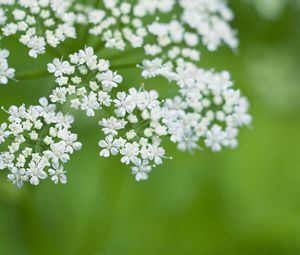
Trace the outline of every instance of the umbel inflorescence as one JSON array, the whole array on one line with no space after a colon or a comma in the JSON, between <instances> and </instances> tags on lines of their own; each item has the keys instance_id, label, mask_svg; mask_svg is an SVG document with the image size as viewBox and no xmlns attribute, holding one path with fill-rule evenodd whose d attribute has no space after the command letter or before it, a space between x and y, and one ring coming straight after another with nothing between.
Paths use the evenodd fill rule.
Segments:
<instances>
[{"instance_id":1,"label":"umbel inflorescence","mask_svg":"<svg viewBox=\"0 0 300 255\"><path fill-rule=\"evenodd\" d=\"M77 134L72 133L72 127L76 120L69 113L63 113L61 105L85 112L88 117L97 118L102 136L99 145L101 157L117 156L123 164L129 165L137 181L146 180L152 168L162 164L164 159L169 158L163 144L167 139L176 144L179 150L186 151L196 150L205 146L218 153L223 147L236 148L239 128L251 124L251 118L248 112L248 101L235 89L227 71L219 72L204 69L199 66L200 58L200 49L205 47L209 51L215 51L224 43L234 50L238 45L236 33L229 24L234 15L223 0L135 0L131 1L109 0L86 2L67 0L0 0L0 48L0 84L22 82L21 70L17 70L9 65L10 44L5 44L6 40L17 40L28 48L29 56L38 60L39 55L48 54L53 56L53 61L43 68L53 77L53 88L49 95L42 95L36 106L12 106L2 111L8 116L8 120L0 125L0 170L8 170L8 180L20 187L26 182L37 186L41 180L49 178L55 183L67 183L65 166L74 152L81 149L82 145L77 139ZM150 81L157 77L164 79L172 86L176 87L176 92L164 97L159 96L158 89L147 90L142 84L129 85L125 78L119 73L118 66L111 65L112 58L101 58L103 50L116 52L120 55L137 54L143 58L131 67L137 69L142 79Z\"/></svg>"}]
</instances>

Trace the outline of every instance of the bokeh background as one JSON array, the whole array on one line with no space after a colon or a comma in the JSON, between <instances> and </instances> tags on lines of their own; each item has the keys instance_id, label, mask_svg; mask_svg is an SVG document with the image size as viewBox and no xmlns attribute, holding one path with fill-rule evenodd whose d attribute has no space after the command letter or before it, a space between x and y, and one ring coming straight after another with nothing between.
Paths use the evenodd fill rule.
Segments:
<instances>
[{"instance_id":1,"label":"bokeh background","mask_svg":"<svg viewBox=\"0 0 300 255\"><path fill-rule=\"evenodd\" d=\"M205 150L193 154L177 152L174 146L169 146L169 155L174 156L174 160L167 160L163 166L154 170L148 182L136 183L127 166L123 166L115 159L99 159L96 139L101 136L96 121L77 114L75 129L84 145L83 150L75 155L67 166L69 184L56 186L48 181L37 187L28 187L18 190L5 180L5 173L1 171L0 188L0 254L15 255L130 255L141 254L145 255L186 254L220 255L300 255L300 64L300 5L298 0L233 0L229 2L237 17L232 25L238 29L241 42L238 53L224 47L215 54L203 52L202 66L219 70L229 70L236 84L251 101L251 113L254 119L252 128L242 130L239 140L240 144L237 150L225 150L218 154ZM51 79L43 78L12 84L8 86L1 86L0 103L7 107L12 104L33 104L50 90ZM52 58L45 55L35 62L21 56L22 47L11 41L13 49L11 62L20 70L40 70ZM136 82L136 75L128 68L121 71L131 83ZM5 118L3 111L0 115L1 120Z\"/></svg>"}]
</instances>

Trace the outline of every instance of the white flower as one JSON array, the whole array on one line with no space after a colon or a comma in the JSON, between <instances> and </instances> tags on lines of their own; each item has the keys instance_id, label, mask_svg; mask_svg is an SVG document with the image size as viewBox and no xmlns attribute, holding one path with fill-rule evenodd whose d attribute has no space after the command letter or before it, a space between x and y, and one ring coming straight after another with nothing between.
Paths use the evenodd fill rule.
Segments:
<instances>
[{"instance_id":1,"label":"white flower","mask_svg":"<svg viewBox=\"0 0 300 255\"><path fill-rule=\"evenodd\" d=\"M10 174L8 174L8 178L16 187L21 188L23 186L24 182L28 181L28 176L26 174L26 170L23 168L19 169L15 167L12 167L10 170Z\"/></svg>"},{"instance_id":2,"label":"white flower","mask_svg":"<svg viewBox=\"0 0 300 255\"><path fill-rule=\"evenodd\" d=\"M145 78L152 78L157 76L161 74L163 66L163 64L162 59L158 58L156 58L152 60L144 60L143 63L142 67L143 69L142 76Z\"/></svg>"},{"instance_id":3,"label":"white flower","mask_svg":"<svg viewBox=\"0 0 300 255\"><path fill-rule=\"evenodd\" d=\"M113 140L113 136L112 135L108 135L104 140L99 141L99 147L102 148L103 148L100 153L99 155L102 157L108 157L111 155L109 154L115 155L119 152L119 148L120 146L118 140Z\"/></svg>"},{"instance_id":4,"label":"white flower","mask_svg":"<svg viewBox=\"0 0 300 255\"><path fill-rule=\"evenodd\" d=\"M118 117L124 117L126 113L132 113L136 106L134 101L132 97L128 96L128 98L125 92L118 92L117 95L117 99L114 100L114 105L116 109L115 112Z\"/></svg>"},{"instance_id":5,"label":"white flower","mask_svg":"<svg viewBox=\"0 0 300 255\"><path fill-rule=\"evenodd\" d=\"M212 130L207 131L205 142L205 143L207 147L211 147L214 152L217 152L221 150L222 143L224 142L225 137L226 137L224 132L223 132L221 127L217 125L215 125L210 129Z\"/></svg>"},{"instance_id":6,"label":"white flower","mask_svg":"<svg viewBox=\"0 0 300 255\"><path fill-rule=\"evenodd\" d=\"M61 166L56 162L52 164L52 168L49 169L49 173L51 177L51 180L56 184L58 184L58 182L62 182L60 183L65 184L67 183L67 178L65 174L66 172L64 170L63 166Z\"/></svg>"},{"instance_id":7,"label":"white flower","mask_svg":"<svg viewBox=\"0 0 300 255\"><path fill-rule=\"evenodd\" d=\"M67 152L67 146L66 142L62 140L57 143L54 143L50 145L52 157L54 162L63 161L61 162L66 163L70 158L68 153Z\"/></svg>"},{"instance_id":8,"label":"white flower","mask_svg":"<svg viewBox=\"0 0 300 255\"><path fill-rule=\"evenodd\" d=\"M150 158L148 155L148 158L153 159L155 164L159 165L162 164L162 158L164 157L165 153L165 152L164 148L158 146L158 144L152 144L154 145L150 146L149 151L150 149Z\"/></svg>"},{"instance_id":9,"label":"white flower","mask_svg":"<svg viewBox=\"0 0 300 255\"><path fill-rule=\"evenodd\" d=\"M135 143L126 143L124 147L120 150L120 154L124 156L121 158L121 162L128 165L131 162L135 162L133 161L137 160L137 156L139 153L139 144Z\"/></svg>"},{"instance_id":10,"label":"white flower","mask_svg":"<svg viewBox=\"0 0 300 255\"><path fill-rule=\"evenodd\" d=\"M114 73L110 70L103 73L100 73L97 77L98 81L100 81L102 85L102 89L107 92L109 92L114 88L118 86L119 85L117 84L122 82L122 77L116 73Z\"/></svg>"},{"instance_id":11,"label":"white flower","mask_svg":"<svg viewBox=\"0 0 300 255\"><path fill-rule=\"evenodd\" d=\"M81 104L81 109L86 111L87 116L91 117L95 116L95 110L101 109L100 108L100 102L99 104L97 96L96 94L91 92L88 96L83 96Z\"/></svg>"},{"instance_id":12,"label":"white flower","mask_svg":"<svg viewBox=\"0 0 300 255\"><path fill-rule=\"evenodd\" d=\"M45 49L46 43L44 39L40 37L34 36L32 37L31 37L27 44L28 48L30 48L29 55L30 57L37 58L37 57L39 54L43 54L45 53Z\"/></svg>"},{"instance_id":13,"label":"white flower","mask_svg":"<svg viewBox=\"0 0 300 255\"><path fill-rule=\"evenodd\" d=\"M149 167L149 163L148 160L144 160L138 159L134 161L135 166L132 167L132 174L134 174L137 181L147 180L148 179L148 175L151 171L152 169L150 165Z\"/></svg>"},{"instance_id":14,"label":"white flower","mask_svg":"<svg viewBox=\"0 0 300 255\"><path fill-rule=\"evenodd\" d=\"M42 165L40 165L34 162L30 162L29 165L29 169L27 169L26 173L29 177L29 180L31 184L36 186L41 182L39 181L47 178L47 173L44 171L43 170Z\"/></svg>"},{"instance_id":15,"label":"white flower","mask_svg":"<svg viewBox=\"0 0 300 255\"><path fill-rule=\"evenodd\" d=\"M125 128L126 122L127 121L121 120L116 119L118 118L112 117L108 119L101 119L103 120L99 121L99 125L105 127L101 129L103 131L105 135L110 135L110 134L114 136L118 134L118 130Z\"/></svg>"},{"instance_id":16,"label":"white flower","mask_svg":"<svg viewBox=\"0 0 300 255\"><path fill-rule=\"evenodd\" d=\"M48 99L44 97L42 98L40 98L39 101L40 105L43 107L43 111L46 113L45 115L46 117L48 112L49 113L54 112L56 108L57 107L53 104L49 104Z\"/></svg>"},{"instance_id":17,"label":"white flower","mask_svg":"<svg viewBox=\"0 0 300 255\"><path fill-rule=\"evenodd\" d=\"M80 50L78 53L79 63L82 64L86 63L89 69L91 70L95 70L97 68L98 62L97 56L94 53L94 51L92 47L88 47L83 50Z\"/></svg>"},{"instance_id":18,"label":"white flower","mask_svg":"<svg viewBox=\"0 0 300 255\"><path fill-rule=\"evenodd\" d=\"M74 67L70 65L71 64L67 61L62 61L56 58L56 59L53 60L53 63L49 63L48 66L48 71L51 73L55 73L53 74L57 77L64 75L62 74L66 74L69 75L74 73Z\"/></svg>"}]
</instances>

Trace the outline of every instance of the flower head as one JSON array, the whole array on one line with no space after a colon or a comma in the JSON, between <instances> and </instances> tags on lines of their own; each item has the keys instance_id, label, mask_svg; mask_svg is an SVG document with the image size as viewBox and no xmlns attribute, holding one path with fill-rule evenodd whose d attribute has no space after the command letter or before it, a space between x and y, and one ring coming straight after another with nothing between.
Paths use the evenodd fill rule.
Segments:
<instances>
[{"instance_id":1,"label":"flower head","mask_svg":"<svg viewBox=\"0 0 300 255\"><path fill-rule=\"evenodd\" d=\"M9 117L9 122L1 124L0 133L0 143L9 142L7 151L0 152L0 169L9 169L8 179L13 182L16 186L21 187L26 181L33 185L38 185L41 181L45 179L50 175L53 183L66 183L66 177L63 170L63 165L70 159L70 155L76 150L81 150L81 143L77 142L77 135L70 132L70 130L73 119L69 116L55 111L55 106L51 105L47 105L47 100L44 98L40 99L41 105L31 106L27 108L23 105L19 107L15 106L10 107L8 111Z\"/></svg>"},{"instance_id":2,"label":"flower head","mask_svg":"<svg viewBox=\"0 0 300 255\"><path fill-rule=\"evenodd\" d=\"M129 166L137 181L146 180L153 168L163 163L167 153L163 145L167 139L176 144L179 150L196 150L205 145L216 153L224 147L234 148L238 145L237 138L240 127L250 125L251 117L248 112L249 103L233 85L230 75L227 71L219 72L204 69L200 67L201 54L200 49L204 47L209 51L216 51L223 43L234 49L239 45L235 30L229 26L234 14L223 0L143 0L132 1L110 0L96 1L94 5L73 0L0 0L0 43L5 38L13 36L26 46L30 57L35 58L42 54L49 53L55 56L53 61L46 66L55 81L50 95L39 100L40 105L27 107L11 106L8 111L8 122L0 124L0 144L7 144L7 149L0 153L0 169L9 169L8 179L20 188L26 181L35 186L49 177L55 184L68 182L64 166L74 152L81 149L82 144L77 141L77 135L71 132L71 126L74 120L73 116L56 111L58 104L68 104L72 109L84 111L88 117L98 118L102 136L98 143L101 157L116 156L124 164ZM119 75L119 58L127 59L127 54L133 54L137 62L122 66L136 68L141 78L150 83L152 78L161 77L154 82L164 80L173 86L174 93L160 97L158 88L147 90L139 84L127 83L126 75ZM6 84L15 77L15 69L8 65L9 50L0 49L0 84Z\"/></svg>"}]
</instances>

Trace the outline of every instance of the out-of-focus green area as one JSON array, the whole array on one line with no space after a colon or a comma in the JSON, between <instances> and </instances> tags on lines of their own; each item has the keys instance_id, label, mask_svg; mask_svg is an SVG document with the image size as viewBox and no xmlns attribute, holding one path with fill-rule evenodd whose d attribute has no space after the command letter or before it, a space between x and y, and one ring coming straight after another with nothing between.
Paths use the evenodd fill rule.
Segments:
<instances>
[{"instance_id":1,"label":"out-of-focus green area","mask_svg":"<svg viewBox=\"0 0 300 255\"><path fill-rule=\"evenodd\" d=\"M174 147L170 147L168 154L174 156L174 160L166 160L164 166L154 169L148 182L136 183L127 166L123 166L115 159L102 159L98 157L97 141L100 136L100 129L96 121L77 114L75 129L84 145L83 150L75 154L67 167L69 184L57 186L48 181L35 188L29 187L18 190L6 181L5 173L1 171L0 194L0 254L7 255L78 255L142 255L189 254L218 255L300 255L300 81L300 30L300 11L292 4L285 6L278 17L270 21L259 15L253 5L237 0L232 0L231 5L236 15L234 26L238 29L241 43L238 53L234 53L225 47L217 53L203 53L202 65L209 68L213 67L217 70L229 69L236 84L249 99L254 120L252 129L242 129L239 141L240 145L237 150L226 150L217 155L205 150L193 154L177 152ZM52 85L44 79L1 87L1 105L7 106L20 103L35 104L38 98L47 94ZM25 70L41 69L49 59L45 55L34 62L28 58L28 64L18 52L20 46L15 46L11 60L17 68ZM136 76L125 68L122 72L134 84ZM168 91L168 86L157 83L156 86L166 86L163 90ZM1 112L1 120L5 117Z\"/></svg>"}]
</instances>

